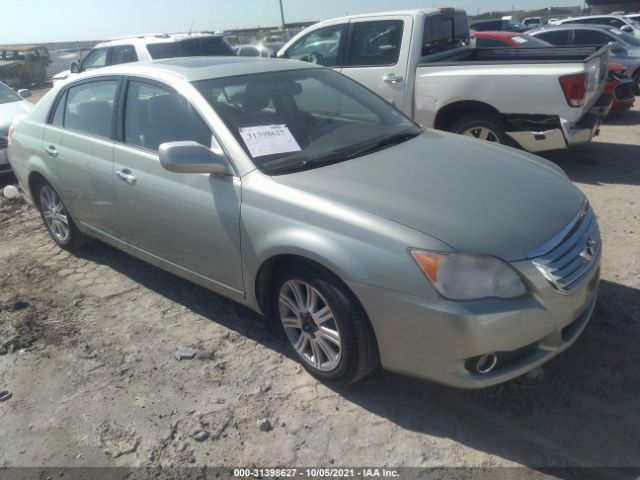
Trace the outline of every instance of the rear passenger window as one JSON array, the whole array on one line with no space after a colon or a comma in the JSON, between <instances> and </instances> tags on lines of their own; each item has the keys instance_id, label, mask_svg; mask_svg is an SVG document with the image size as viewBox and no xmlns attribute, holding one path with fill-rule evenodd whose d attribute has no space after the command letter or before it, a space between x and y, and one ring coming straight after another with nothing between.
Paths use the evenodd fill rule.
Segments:
<instances>
[{"instance_id":1,"label":"rear passenger window","mask_svg":"<svg viewBox=\"0 0 640 480\"><path fill-rule=\"evenodd\" d=\"M397 63L399 57L403 28L403 20L391 20L387 21L373 21L354 23L348 66L362 66L393 65Z\"/></svg>"},{"instance_id":2,"label":"rear passenger window","mask_svg":"<svg viewBox=\"0 0 640 480\"><path fill-rule=\"evenodd\" d=\"M192 140L208 147L211 147L211 132L199 115L193 109L184 97L167 88L138 81L130 81L128 89L124 122L124 137L125 143L153 151L157 151L160 145L167 142Z\"/></svg>"},{"instance_id":3,"label":"rear passenger window","mask_svg":"<svg viewBox=\"0 0 640 480\"><path fill-rule=\"evenodd\" d=\"M66 107L64 113L64 127L75 130L107 138L111 138L115 100L118 80L89 82L68 89Z\"/></svg>"}]
</instances>

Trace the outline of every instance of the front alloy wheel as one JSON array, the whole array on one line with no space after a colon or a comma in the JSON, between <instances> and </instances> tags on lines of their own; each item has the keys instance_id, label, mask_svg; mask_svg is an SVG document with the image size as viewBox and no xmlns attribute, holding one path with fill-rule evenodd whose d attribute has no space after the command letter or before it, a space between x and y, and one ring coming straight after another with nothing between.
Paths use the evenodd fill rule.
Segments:
<instances>
[{"instance_id":1,"label":"front alloy wheel","mask_svg":"<svg viewBox=\"0 0 640 480\"><path fill-rule=\"evenodd\" d=\"M342 350L342 340L339 328L329 305L320 292L309 283L299 280L290 280L282 285L279 295L279 310L281 323L290 342L303 361L320 371L329 372L336 369L340 361Z\"/></svg>"},{"instance_id":2,"label":"front alloy wheel","mask_svg":"<svg viewBox=\"0 0 640 480\"><path fill-rule=\"evenodd\" d=\"M377 367L379 362L378 351L373 329L363 309L354 296L339 278L324 268L301 261L281 266L276 271L270 291L270 312L281 328L287 341L306 370L321 381L337 386L350 384L364 377Z\"/></svg>"}]
</instances>

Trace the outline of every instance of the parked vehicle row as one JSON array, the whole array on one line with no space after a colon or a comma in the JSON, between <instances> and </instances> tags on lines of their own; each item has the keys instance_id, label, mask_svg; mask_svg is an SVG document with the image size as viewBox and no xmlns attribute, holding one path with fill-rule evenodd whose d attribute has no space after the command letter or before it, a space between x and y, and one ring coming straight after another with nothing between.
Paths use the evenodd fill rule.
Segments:
<instances>
[{"instance_id":1,"label":"parked vehicle row","mask_svg":"<svg viewBox=\"0 0 640 480\"><path fill-rule=\"evenodd\" d=\"M434 10L382 17L367 16L331 25L332 30L308 31L283 50L328 58L330 53L374 70L377 84L393 87L379 96L352 80L327 68L297 61L220 57L178 58L117 65L86 72L53 89L9 133L9 158L22 188L35 203L53 240L64 249L80 248L91 236L277 319L297 358L312 375L331 384L347 384L363 378L377 366L458 387L479 388L510 380L542 364L569 348L584 330L595 307L600 271L601 243L596 216L581 192L556 165L528 153L421 127L381 98L399 88L398 107L411 109L401 74L420 99L427 91L420 82L430 73L419 62L439 54L455 65L448 50L463 58L476 55L466 50L469 34L464 14ZM601 91L600 62L606 59L605 49L565 65L561 60L549 79L557 82L565 75L579 75L588 92L567 95L586 112ZM503 69L510 82L527 73L506 62L478 59L460 62L463 68L499 80L490 72ZM325 44L348 30L355 44ZM403 71L386 65L406 58ZM310 49L310 33L321 44ZM451 67L434 66L445 77Z\"/></svg>"},{"instance_id":2,"label":"parked vehicle row","mask_svg":"<svg viewBox=\"0 0 640 480\"><path fill-rule=\"evenodd\" d=\"M424 126L449 131L503 144L518 146L532 152L564 148L591 140L610 108L612 96L603 93L608 73L609 47L560 48L556 47L475 49L470 47L470 33L465 11L450 9L430 9L392 13L377 13L338 18L316 24L301 32L280 50L279 57L302 60L331 67L366 86ZM323 106L329 111L338 107L334 104Z\"/></svg>"}]
</instances>

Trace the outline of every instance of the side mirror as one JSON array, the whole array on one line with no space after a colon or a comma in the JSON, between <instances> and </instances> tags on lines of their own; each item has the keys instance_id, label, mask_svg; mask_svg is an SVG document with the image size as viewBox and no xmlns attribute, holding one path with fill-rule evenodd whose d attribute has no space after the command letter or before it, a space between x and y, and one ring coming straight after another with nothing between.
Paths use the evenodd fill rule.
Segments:
<instances>
[{"instance_id":1,"label":"side mirror","mask_svg":"<svg viewBox=\"0 0 640 480\"><path fill-rule=\"evenodd\" d=\"M234 173L230 166L226 157L222 152L217 153L206 147L194 141L180 141L161 144L159 148L159 156L162 167L167 170L176 173L203 173L229 175L233 175Z\"/></svg>"},{"instance_id":2,"label":"side mirror","mask_svg":"<svg viewBox=\"0 0 640 480\"><path fill-rule=\"evenodd\" d=\"M71 65L70 69L71 73L77 74L75 73L80 73L79 65L75 62L74 61Z\"/></svg>"},{"instance_id":3,"label":"side mirror","mask_svg":"<svg viewBox=\"0 0 640 480\"><path fill-rule=\"evenodd\" d=\"M626 25L625 25L621 27L620 30L627 33L632 33L633 31L633 30L630 26Z\"/></svg>"},{"instance_id":4,"label":"side mirror","mask_svg":"<svg viewBox=\"0 0 640 480\"><path fill-rule=\"evenodd\" d=\"M28 98L32 96L32 93L30 89L21 89L16 93L23 98Z\"/></svg>"}]
</instances>

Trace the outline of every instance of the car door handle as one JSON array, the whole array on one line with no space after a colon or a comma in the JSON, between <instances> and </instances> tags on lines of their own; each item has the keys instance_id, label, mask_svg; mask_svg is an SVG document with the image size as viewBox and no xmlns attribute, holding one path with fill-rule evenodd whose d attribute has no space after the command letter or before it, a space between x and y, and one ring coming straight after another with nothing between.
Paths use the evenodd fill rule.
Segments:
<instances>
[{"instance_id":1,"label":"car door handle","mask_svg":"<svg viewBox=\"0 0 640 480\"><path fill-rule=\"evenodd\" d=\"M44 150L49 156L53 158L57 158L59 154L59 153L53 145L48 146L50 147L45 147Z\"/></svg>"},{"instance_id":2,"label":"car door handle","mask_svg":"<svg viewBox=\"0 0 640 480\"><path fill-rule=\"evenodd\" d=\"M133 185L135 184L137 180L130 170L126 169L122 169L124 170L119 170L115 172L115 175L121 180L127 183L128 184Z\"/></svg>"},{"instance_id":3,"label":"car door handle","mask_svg":"<svg viewBox=\"0 0 640 480\"><path fill-rule=\"evenodd\" d=\"M385 74L382 78L385 83L390 84L395 84L400 83L404 80L402 76L399 76L393 73Z\"/></svg>"}]
</instances>

